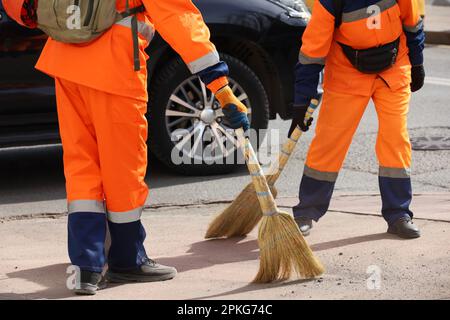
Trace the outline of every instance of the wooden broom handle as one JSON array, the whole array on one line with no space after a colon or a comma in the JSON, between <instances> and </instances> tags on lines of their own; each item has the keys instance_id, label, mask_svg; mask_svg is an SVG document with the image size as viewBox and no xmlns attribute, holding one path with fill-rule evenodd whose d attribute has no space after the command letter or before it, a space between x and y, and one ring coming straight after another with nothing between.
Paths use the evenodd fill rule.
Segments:
<instances>
[{"instance_id":1,"label":"wooden broom handle","mask_svg":"<svg viewBox=\"0 0 450 320\"><path fill-rule=\"evenodd\" d=\"M237 129L236 133L238 140L246 161L248 169L250 173L257 197L259 201L263 215L266 216L272 216L278 214L278 209L276 205L275 201L258 160L254 151L248 138L246 138L243 129Z\"/></svg>"},{"instance_id":2,"label":"wooden broom handle","mask_svg":"<svg viewBox=\"0 0 450 320\"><path fill-rule=\"evenodd\" d=\"M301 137L303 135L303 131L297 126L294 131L282 147L277 161L274 162L269 170L269 174L270 174L267 178L267 183L272 187L278 179L286 165L290 157L293 152L298 141ZM306 113L304 122L306 124L313 114L319 105L319 101L317 99L313 99Z\"/></svg>"}]
</instances>

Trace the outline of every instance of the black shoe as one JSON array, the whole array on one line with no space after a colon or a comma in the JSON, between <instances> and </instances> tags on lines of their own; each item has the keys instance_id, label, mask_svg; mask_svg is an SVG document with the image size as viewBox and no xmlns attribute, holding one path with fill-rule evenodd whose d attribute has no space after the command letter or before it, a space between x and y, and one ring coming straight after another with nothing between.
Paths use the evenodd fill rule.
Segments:
<instances>
[{"instance_id":1,"label":"black shoe","mask_svg":"<svg viewBox=\"0 0 450 320\"><path fill-rule=\"evenodd\" d=\"M144 282L149 282L164 281L172 279L176 276L177 272L176 268L161 265L152 260L148 258L147 259L144 264L138 268L134 270L128 271L121 271L113 270L109 269L106 274L106 277L108 281L116 283Z\"/></svg>"},{"instance_id":2,"label":"black shoe","mask_svg":"<svg viewBox=\"0 0 450 320\"><path fill-rule=\"evenodd\" d=\"M98 292L97 291L105 288L106 284L103 277L101 273L98 273L86 271L81 271L79 288L74 289L75 294L80 295L94 295Z\"/></svg>"},{"instance_id":3,"label":"black shoe","mask_svg":"<svg viewBox=\"0 0 450 320\"><path fill-rule=\"evenodd\" d=\"M400 218L396 221L393 224L389 225L387 232L393 234L397 235L402 238L408 239L419 238L421 235L419 228L415 225L413 224L412 220L409 216L405 216L405 217Z\"/></svg>"},{"instance_id":4,"label":"black shoe","mask_svg":"<svg viewBox=\"0 0 450 320\"><path fill-rule=\"evenodd\" d=\"M303 236L305 237L309 235L313 225L312 219L303 217L296 217L295 220Z\"/></svg>"}]
</instances>

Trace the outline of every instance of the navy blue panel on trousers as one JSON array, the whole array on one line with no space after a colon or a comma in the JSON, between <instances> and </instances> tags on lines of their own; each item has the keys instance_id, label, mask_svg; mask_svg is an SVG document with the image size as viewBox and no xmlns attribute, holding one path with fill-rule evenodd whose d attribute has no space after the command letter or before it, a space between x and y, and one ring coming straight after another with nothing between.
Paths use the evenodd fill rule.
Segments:
<instances>
[{"instance_id":1,"label":"navy blue panel on trousers","mask_svg":"<svg viewBox=\"0 0 450 320\"><path fill-rule=\"evenodd\" d=\"M300 203L293 208L294 216L297 217L305 217L313 219L317 222L327 211L331 200L335 184L335 182L317 180L313 178L303 175L300 187L299 196Z\"/></svg>"},{"instance_id":2,"label":"navy blue panel on trousers","mask_svg":"<svg viewBox=\"0 0 450 320\"><path fill-rule=\"evenodd\" d=\"M68 246L69 256L72 264L79 267L82 271L98 272L102 272L105 262L105 250L104 246L106 235L106 215L102 213L78 212L69 214L68 221Z\"/></svg>"},{"instance_id":3,"label":"navy blue panel on trousers","mask_svg":"<svg viewBox=\"0 0 450 320\"><path fill-rule=\"evenodd\" d=\"M114 223L108 220L108 224L111 237L111 246L109 251L108 262L109 268L113 271L124 271L136 269L144 263L147 258L146 252L144 246L144 241L146 237L146 232L140 220L129 223Z\"/></svg>"},{"instance_id":4,"label":"navy blue panel on trousers","mask_svg":"<svg viewBox=\"0 0 450 320\"><path fill-rule=\"evenodd\" d=\"M392 224L400 218L409 215L412 219L413 215L409 208L412 198L411 178L401 178L379 177L379 184L382 201L382 213L385 220L390 224Z\"/></svg>"}]
</instances>

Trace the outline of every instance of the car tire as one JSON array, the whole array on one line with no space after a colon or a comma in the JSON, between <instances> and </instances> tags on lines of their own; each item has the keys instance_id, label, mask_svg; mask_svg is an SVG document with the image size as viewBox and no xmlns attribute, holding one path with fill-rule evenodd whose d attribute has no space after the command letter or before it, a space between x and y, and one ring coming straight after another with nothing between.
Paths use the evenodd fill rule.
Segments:
<instances>
[{"instance_id":1,"label":"car tire","mask_svg":"<svg viewBox=\"0 0 450 320\"><path fill-rule=\"evenodd\" d=\"M173 129L169 123L168 111L171 107L171 98L184 83L190 79L191 83L197 80L200 87L201 83L198 78L192 76L185 64L180 58L175 58L168 62L154 77L151 88L149 88L149 104L148 108L149 128L149 147L151 151L165 166L178 173L185 175L193 175L200 176L224 174L229 173L237 169L240 166L236 164L210 164L200 159L193 165L194 159L187 163L179 163L175 164L172 160L173 149L176 143L172 141L171 132ZM227 54L222 54L220 58L228 64L230 71L229 79L231 83L245 93L247 98L244 104L248 103L251 107L251 127L256 130L261 129L267 129L269 118L269 104L266 92L261 82L253 71L245 64L241 61ZM221 109L215 101L215 109ZM236 150L233 155L236 160Z\"/></svg>"}]
</instances>

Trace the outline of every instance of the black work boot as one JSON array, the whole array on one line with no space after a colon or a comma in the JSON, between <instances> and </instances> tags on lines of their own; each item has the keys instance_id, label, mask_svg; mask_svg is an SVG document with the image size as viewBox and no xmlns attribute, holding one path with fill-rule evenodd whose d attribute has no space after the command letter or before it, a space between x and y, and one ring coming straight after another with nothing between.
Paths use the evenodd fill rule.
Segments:
<instances>
[{"instance_id":1,"label":"black work boot","mask_svg":"<svg viewBox=\"0 0 450 320\"><path fill-rule=\"evenodd\" d=\"M405 216L400 218L390 225L389 226L387 232L393 234L397 235L402 238L408 239L419 238L421 235L419 228L415 225L413 224L412 220L409 216Z\"/></svg>"},{"instance_id":2,"label":"black work boot","mask_svg":"<svg viewBox=\"0 0 450 320\"><path fill-rule=\"evenodd\" d=\"M80 295L96 295L97 291L105 288L106 284L103 277L101 273L94 273L96 272L83 271L82 269L80 277L80 283L78 287L74 290L75 294Z\"/></svg>"},{"instance_id":3,"label":"black work boot","mask_svg":"<svg viewBox=\"0 0 450 320\"><path fill-rule=\"evenodd\" d=\"M296 217L295 220L303 236L305 237L309 235L313 225L312 219L304 217Z\"/></svg>"},{"instance_id":4,"label":"black work boot","mask_svg":"<svg viewBox=\"0 0 450 320\"><path fill-rule=\"evenodd\" d=\"M147 258L144 263L138 268L134 270L128 271L121 271L113 270L109 269L106 274L106 277L108 281L116 283L145 282L149 282L164 281L172 279L176 276L177 272L175 268L162 265L157 263L151 259Z\"/></svg>"}]
</instances>

